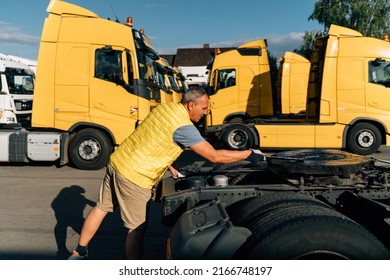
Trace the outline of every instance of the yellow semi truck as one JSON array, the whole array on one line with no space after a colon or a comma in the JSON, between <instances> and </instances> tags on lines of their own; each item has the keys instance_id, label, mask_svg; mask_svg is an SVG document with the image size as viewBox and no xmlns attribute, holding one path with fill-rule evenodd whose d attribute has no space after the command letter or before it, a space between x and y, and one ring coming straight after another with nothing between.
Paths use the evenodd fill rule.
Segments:
<instances>
[{"instance_id":1,"label":"yellow semi truck","mask_svg":"<svg viewBox=\"0 0 390 280\"><path fill-rule=\"evenodd\" d=\"M160 89L160 103L171 102L180 102L183 92L189 88L184 87L180 80L178 71L170 65L164 58L160 57L159 61L156 61L158 77L158 82Z\"/></svg>"},{"instance_id":2,"label":"yellow semi truck","mask_svg":"<svg viewBox=\"0 0 390 280\"><path fill-rule=\"evenodd\" d=\"M234 50L231 50L223 53L217 52L206 68L210 69L210 74L207 86L210 92L210 113L207 119L208 127L240 121L244 121L251 118L262 116L271 116L279 114L294 114L305 110L309 71L310 67L310 61L296 53L287 51L279 60L278 79L277 86L275 90L272 81L267 48L267 39L261 39L243 45Z\"/></svg>"},{"instance_id":3,"label":"yellow semi truck","mask_svg":"<svg viewBox=\"0 0 390 280\"><path fill-rule=\"evenodd\" d=\"M168 79L174 93L173 97L173 101L176 102L180 102L181 98L182 98L182 94L188 90L188 86L185 80L185 78L180 71L176 68L170 65L166 65L167 71Z\"/></svg>"},{"instance_id":4,"label":"yellow semi truck","mask_svg":"<svg viewBox=\"0 0 390 280\"><path fill-rule=\"evenodd\" d=\"M242 45L234 50L228 51L215 55L212 61L208 64L207 69L209 69L208 87L210 91L210 112L207 117L206 122L209 128L228 123L232 123L246 119L256 117L263 115L273 115L272 87L266 40L262 39Z\"/></svg>"},{"instance_id":5,"label":"yellow semi truck","mask_svg":"<svg viewBox=\"0 0 390 280\"><path fill-rule=\"evenodd\" d=\"M230 67L231 71L236 71L237 83L232 87L237 87L239 92L244 91L249 94L242 103L248 103L247 108L240 108L242 112L251 112L249 100L253 99L259 101L260 109L257 115L252 113L250 118L238 119L234 116L235 112L240 112L237 108L239 93L230 97L225 95L216 97L220 88L219 77L230 69L218 69L216 57L212 68L210 85L214 90L211 95L210 118L207 128L209 133L218 133L218 139L231 149L242 149L254 146L258 146L263 149L322 148L346 149L352 152L364 155L374 153L382 144L389 145L390 109L390 104L387 97L390 92L386 78L386 71L390 62L390 46L388 42L379 39L367 37L356 31L336 25L332 25L327 36L315 40L313 55L311 61L306 99L306 109L303 114L275 114L274 105L274 97L270 94L269 75L268 71L259 71L255 72L245 65L244 71ZM260 62L263 48L249 46L245 48L241 48L240 52L256 57ZM232 112L234 122L228 122L219 117L228 112ZM220 100L235 107L216 107ZM252 76L252 86L248 81L239 83ZM264 66L266 70L267 64L263 63L258 66ZM294 77L290 77L290 85ZM289 76L283 75L282 80ZM217 111L222 110L223 114ZM243 56L243 60L248 58Z\"/></svg>"},{"instance_id":6,"label":"yellow semi truck","mask_svg":"<svg viewBox=\"0 0 390 280\"><path fill-rule=\"evenodd\" d=\"M115 146L119 144L128 136L150 111L152 101L158 88L156 76L155 61L160 57L143 33L133 28L130 17L125 24L101 18L90 10L59 0L51 0L47 9L49 14L44 23L39 52L32 113L32 128L27 131L1 131L0 139L4 142L1 161L12 162L47 161L58 160L61 164L69 162L81 169L99 169L105 166Z\"/></svg>"}]
</instances>

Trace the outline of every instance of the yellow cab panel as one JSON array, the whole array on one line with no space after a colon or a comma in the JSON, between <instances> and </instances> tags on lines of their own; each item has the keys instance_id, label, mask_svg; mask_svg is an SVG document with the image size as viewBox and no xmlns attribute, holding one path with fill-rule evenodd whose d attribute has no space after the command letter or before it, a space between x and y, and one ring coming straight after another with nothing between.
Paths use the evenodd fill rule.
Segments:
<instances>
[{"instance_id":1,"label":"yellow cab panel","mask_svg":"<svg viewBox=\"0 0 390 280\"><path fill-rule=\"evenodd\" d=\"M238 115L254 117L261 115L272 115L273 109L270 74L270 70L268 62L268 54L266 50L266 44L264 40L258 40L241 46L237 49L218 54L214 58L212 65L208 87L213 89L210 95L210 114L207 119L208 125L220 125L231 115Z\"/></svg>"},{"instance_id":2,"label":"yellow cab panel","mask_svg":"<svg viewBox=\"0 0 390 280\"><path fill-rule=\"evenodd\" d=\"M286 52L279 62L279 76L278 80L280 84L277 93L277 99L278 105L282 114L291 114L298 113L306 109L306 99L310 68L310 61L303 57L295 53L290 52Z\"/></svg>"}]
</instances>

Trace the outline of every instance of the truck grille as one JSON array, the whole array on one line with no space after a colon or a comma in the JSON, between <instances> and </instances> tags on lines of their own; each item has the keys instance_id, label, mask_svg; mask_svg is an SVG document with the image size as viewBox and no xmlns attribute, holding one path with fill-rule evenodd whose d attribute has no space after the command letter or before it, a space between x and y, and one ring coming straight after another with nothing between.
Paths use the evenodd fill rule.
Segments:
<instances>
[{"instance_id":1,"label":"truck grille","mask_svg":"<svg viewBox=\"0 0 390 280\"><path fill-rule=\"evenodd\" d=\"M32 110L32 100L14 100L16 110L19 111L28 111Z\"/></svg>"}]
</instances>

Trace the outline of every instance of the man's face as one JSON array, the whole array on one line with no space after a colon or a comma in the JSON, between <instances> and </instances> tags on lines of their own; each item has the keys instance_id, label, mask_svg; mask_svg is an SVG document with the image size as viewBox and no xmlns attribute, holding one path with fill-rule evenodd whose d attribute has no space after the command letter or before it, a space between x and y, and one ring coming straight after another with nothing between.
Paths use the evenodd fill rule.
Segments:
<instances>
[{"instance_id":1,"label":"man's face","mask_svg":"<svg viewBox=\"0 0 390 280\"><path fill-rule=\"evenodd\" d=\"M189 115L191 120L195 122L198 122L203 116L207 114L208 110L209 102L208 96L207 95L203 95L201 99L200 99L196 105L194 102L190 102L187 106L188 106Z\"/></svg>"}]
</instances>

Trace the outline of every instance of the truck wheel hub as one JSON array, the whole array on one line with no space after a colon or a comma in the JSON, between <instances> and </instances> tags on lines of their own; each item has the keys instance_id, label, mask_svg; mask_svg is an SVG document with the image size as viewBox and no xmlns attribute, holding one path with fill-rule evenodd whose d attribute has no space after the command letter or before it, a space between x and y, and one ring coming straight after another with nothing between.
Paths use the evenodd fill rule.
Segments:
<instances>
[{"instance_id":1,"label":"truck wheel hub","mask_svg":"<svg viewBox=\"0 0 390 280\"><path fill-rule=\"evenodd\" d=\"M242 144L243 140L244 142L246 138L246 136L245 132L238 130L233 132L230 138L232 143L236 144L234 145L238 145Z\"/></svg>"},{"instance_id":2,"label":"truck wheel hub","mask_svg":"<svg viewBox=\"0 0 390 280\"><path fill-rule=\"evenodd\" d=\"M81 143L79 147L79 156L85 160L91 160L97 157L99 153L100 149L98 144L95 141L91 140L86 140Z\"/></svg>"},{"instance_id":3,"label":"truck wheel hub","mask_svg":"<svg viewBox=\"0 0 390 280\"><path fill-rule=\"evenodd\" d=\"M358 137L358 142L360 146L367 148L371 146L374 142L374 138L372 134L366 131L366 132L361 133Z\"/></svg>"}]
</instances>

